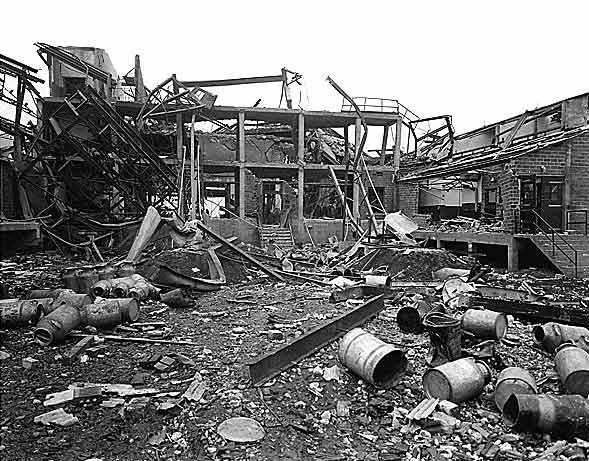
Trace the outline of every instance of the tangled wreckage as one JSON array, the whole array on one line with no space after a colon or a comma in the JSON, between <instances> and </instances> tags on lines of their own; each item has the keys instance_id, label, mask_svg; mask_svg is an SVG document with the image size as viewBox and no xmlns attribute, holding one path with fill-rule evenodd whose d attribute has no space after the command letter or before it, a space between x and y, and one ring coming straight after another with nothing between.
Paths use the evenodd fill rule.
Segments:
<instances>
[{"instance_id":1,"label":"tangled wreckage","mask_svg":"<svg viewBox=\"0 0 589 461\"><path fill-rule=\"evenodd\" d=\"M329 86L344 99L340 112L295 109L292 94L304 76L285 68L277 75L202 81L181 80L174 74L150 90L144 83L138 55L130 72L120 77L103 49L35 44L49 72L49 96L41 96L39 70L0 54L1 251L0 274L1 456L10 459L491 459L584 460L589 450L589 244L587 232L589 193L589 94L579 95L464 134L455 134L450 116L420 117L394 99L351 97L329 77ZM211 87L280 83L285 108L220 106ZM378 131L378 148L368 147Z\"/></svg>"}]
</instances>

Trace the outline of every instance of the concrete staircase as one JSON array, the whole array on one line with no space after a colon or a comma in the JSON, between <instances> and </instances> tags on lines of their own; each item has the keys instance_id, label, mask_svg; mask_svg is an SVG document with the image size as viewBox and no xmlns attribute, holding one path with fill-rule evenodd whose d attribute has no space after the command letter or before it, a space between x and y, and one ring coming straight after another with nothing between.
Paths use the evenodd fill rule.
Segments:
<instances>
[{"instance_id":1,"label":"concrete staircase","mask_svg":"<svg viewBox=\"0 0 589 461\"><path fill-rule=\"evenodd\" d=\"M574 261L574 252L556 235L555 240L562 250L556 248L553 256L552 250L552 242L551 237L547 237L541 233L530 237L530 238L541 252L564 274L568 276L574 277L575 273L574 265L563 253L563 251ZM582 234L570 234L566 235L560 234L577 252L578 262L578 267L577 274L578 278L589 278L589 237Z\"/></svg>"},{"instance_id":2,"label":"concrete staircase","mask_svg":"<svg viewBox=\"0 0 589 461\"><path fill-rule=\"evenodd\" d=\"M293 246L293 240L290 229L286 228L282 228L277 225L262 225L259 231L260 235L260 239L263 246L268 245L271 241L282 249L285 250L291 249Z\"/></svg>"}]
</instances>

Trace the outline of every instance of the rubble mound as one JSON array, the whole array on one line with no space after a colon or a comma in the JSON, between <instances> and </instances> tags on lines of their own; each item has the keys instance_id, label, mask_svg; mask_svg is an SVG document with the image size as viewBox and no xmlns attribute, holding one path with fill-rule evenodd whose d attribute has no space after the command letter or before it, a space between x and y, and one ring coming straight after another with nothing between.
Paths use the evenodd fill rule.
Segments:
<instances>
[{"instance_id":1,"label":"rubble mound","mask_svg":"<svg viewBox=\"0 0 589 461\"><path fill-rule=\"evenodd\" d=\"M373 270L385 266L387 273L391 276L396 276L395 279L400 281L407 280L432 281L432 273L444 267L464 269L469 269L468 264L461 258L443 249L436 249L414 248L409 249L389 248L383 248L378 250L377 254L368 265L364 267L364 270Z\"/></svg>"}]
</instances>

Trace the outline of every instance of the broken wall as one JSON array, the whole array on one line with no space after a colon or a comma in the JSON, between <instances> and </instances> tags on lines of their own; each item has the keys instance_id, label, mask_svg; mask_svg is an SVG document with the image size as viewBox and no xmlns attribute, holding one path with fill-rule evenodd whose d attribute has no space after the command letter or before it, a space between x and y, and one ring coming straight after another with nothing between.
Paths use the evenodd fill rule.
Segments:
<instances>
[{"instance_id":1,"label":"broken wall","mask_svg":"<svg viewBox=\"0 0 589 461\"><path fill-rule=\"evenodd\" d=\"M292 163L296 161L296 155L293 144L275 136L261 135L251 135L247 134L245 138L245 158L246 162L266 163ZM203 162L228 162L237 160L237 139L235 135L221 135L213 134L211 135L202 135L198 136L198 141L201 148Z\"/></svg>"}]
</instances>

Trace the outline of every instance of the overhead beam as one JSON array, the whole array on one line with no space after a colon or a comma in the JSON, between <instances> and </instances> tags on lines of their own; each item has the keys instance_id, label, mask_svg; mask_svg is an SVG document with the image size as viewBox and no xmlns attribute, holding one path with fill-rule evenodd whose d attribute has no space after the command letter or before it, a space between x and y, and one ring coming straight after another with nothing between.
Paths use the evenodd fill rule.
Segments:
<instances>
[{"instance_id":1,"label":"overhead beam","mask_svg":"<svg viewBox=\"0 0 589 461\"><path fill-rule=\"evenodd\" d=\"M283 82L283 75L273 75L271 76L250 77L229 79L209 80L185 81L180 82L187 87L204 87L227 86L250 84L268 83L275 82Z\"/></svg>"},{"instance_id":2,"label":"overhead beam","mask_svg":"<svg viewBox=\"0 0 589 461\"><path fill-rule=\"evenodd\" d=\"M266 354L254 362L248 364L248 369L253 385L258 386L287 369L295 365L301 360L316 352L374 316L384 309L384 296L380 295L370 299L364 304L353 310L340 315L333 320L312 330L273 352Z\"/></svg>"}]
</instances>

